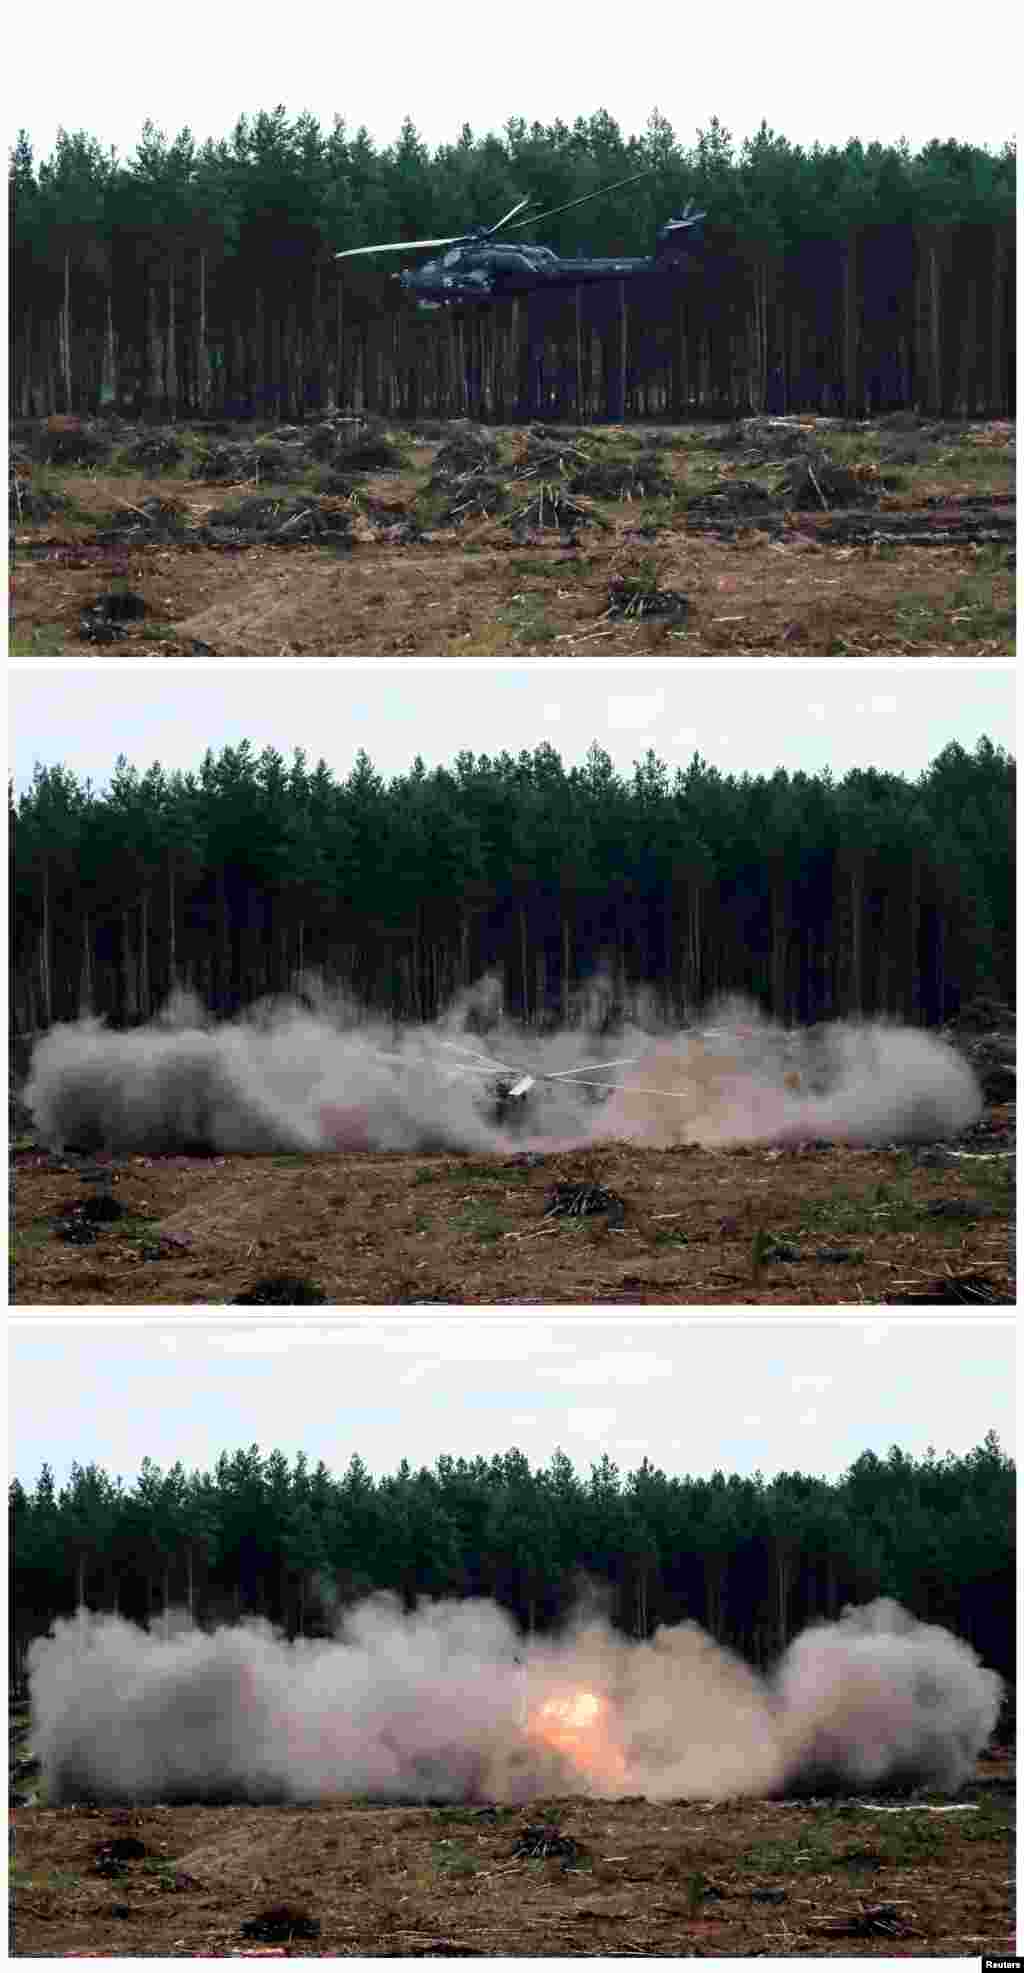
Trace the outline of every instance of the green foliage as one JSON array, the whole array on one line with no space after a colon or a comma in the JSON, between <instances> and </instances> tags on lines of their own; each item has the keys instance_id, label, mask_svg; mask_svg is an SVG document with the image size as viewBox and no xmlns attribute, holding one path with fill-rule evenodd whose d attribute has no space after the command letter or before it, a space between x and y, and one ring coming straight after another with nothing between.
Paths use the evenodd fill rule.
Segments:
<instances>
[{"instance_id":1,"label":"green foliage","mask_svg":"<svg viewBox=\"0 0 1024 1973\"><path fill-rule=\"evenodd\" d=\"M296 1632L333 1630L340 1607L375 1590L395 1593L410 1607L418 1598L470 1593L498 1597L528 1629L555 1626L573 1600L583 1575L603 1590L611 1620L633 1634L690 1617L759 1664L807 1622L878 1594L895 1596L923 1619L948 1624L1007 1675L1013 1670L1015 1469L993 1432L967 1456L866 1452L835 1482L796 1471L755 1478L670 1476L647 1461L625 1476L605 1454L583 1476L561 1450L536 1470L519 1450L468 1459L441 1455L434 1464L375 1479L355 1452L339 1478L320 1463L253 1446L220 1456L212 1473L163 1470L147 1458L133 1484L76 1463L61 1489L46 1465L30 1490L15 1479L8 1494L15 1636L21 1646L79 1599L141 1620L190 1598L195 1614L254 1611ZM877 1844L926 1843L927 1829L900 1834L883 1827ZM761 1865L784 1867L784 1845Z\"/></svg>"},{"instance_id":2,"label":"green foliage","mask_svg":"<svg viewBox=\"0 0 1024 1973\"><path fill-rule=\"evenodd\" d=\"M378 241L442 236L493 220L526 195L541 212L646 171L639 182L541 224L542 239L562 253L618 254L649 245L657 225L692 199L707 208L715 233L744 269L748 287L762 267L787 261L798 287L821 286L814 258L852 235L869 235L883 257L900 233L945 231L944 255L957 232L967 260L998 256L1015 214L1015 148L1008 141L998 150L936 138L912 154L904 142L802 147L765 124L739 147L715 115L687 146L655 110L641 136L625 136L608 112L547 125L510 117L502 133L477 136L465 125L456 142L428 149L408 116L393 143L377 149L363 126L351 134L339 117L327 131L307 112L291 118L281 106L240 117L230 135L198 145L187 125L172 140L148 120L134 155L122 160L85 132L59 130L53 154L37 164L24 130L10 152L11 245L20 297L44 323L63 306L65 276L74 287L76 329L102 342L108 295L115 297L120 342L150 369L140 395L200 409L189 363L181 361L172 380L152 357L165 320L154 294L204 282L209 335L196 370L231 377L230 409L251 410L252 381L234 348L235 325L257 319L284 325L292 314L317 323L302 379L264 349L259 392L266 403L297 415L311 385L315 403L326 402L332 381L322 307L337 251ZM373 263L348 262L345 279L348 319L368 324L387 293L385 271ZM110 401L116 384L82 342L73 391ZM901 269L897 285L908 309L912 284ZM413 316L404 327L413 338L423 329Z\"/></svg>"},{"instance_id":3,"label":"green foliage","mask_svg":"<svg viewBox=\"0 0 1024 1973\"><path fill-rule=\"evenodd\" d=\"M615 943L623 954L617 993L656 984L666 1007L684 1014L717 991L745 991L787 1021L872 1012L934 1023L981 989L1012 996L1014 976L1013 760L985 738L970 752L952 742L918 779L853 769L839 783L823 774L722 775L698 757L674 773L651 752L624 778L598 745L571 770L548 743L516 755L465 752L429 773L421 760L385 784L363 752L340 782L326 764L241 741L185 774L118 761L107 789L83 785L63 765L42 766L13 807L12 922L16 1025L29 1028L78 1015L84 978L91 977L94 1010L129 1018L152 1013L185 969L202 979L212 1009L241 1005L313 971L367 1004L406 1019L434 1019L468 980L503 970L507 1006L529 1020L548 1018ZM44 899L53 949L50 1010L36 1006ZM854 898L861 909L859 978L852 965ZM145 931L144 965L130 963ZM121 965L101 964L102 952L123 954ZM568 944L572 978L559 978Z\"/></svg>"}]
</instances>

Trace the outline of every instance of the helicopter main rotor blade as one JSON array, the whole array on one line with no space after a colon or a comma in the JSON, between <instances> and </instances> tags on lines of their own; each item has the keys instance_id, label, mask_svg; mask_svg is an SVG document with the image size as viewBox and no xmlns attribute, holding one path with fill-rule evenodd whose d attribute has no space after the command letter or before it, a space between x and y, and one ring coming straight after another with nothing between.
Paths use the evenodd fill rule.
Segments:
<instances>
[{"instance_id":1,"label":"helicopter main rotor blade","mask_svg":"<svg viewBox=\"0 0 1024 1973\"><path fill-rule=\"evenodd\" d=\"M439 247L456 244L471 237L463 235L439 239L408 240L364 246L335 253L335 258L352 257L365 254L383 252L409 252L417 249Z\"/></svg>"},{"instance_id":2,"label":"helicopter main rotor blade","mask_svg":"<svg viewBox=\"0 0 1024 1973\"><path fill-rule=\"evenodd\" d=\"M531 227L543 220L574 208L597 197L610 193L636 182L640 179L653 174L656 168L651 167L609 186L604 186L555 208L548 209L538 214L529 214L529 223Z\"/></svg>"},{"instance_id":3,"label":"helicopter main rotor blade","mask_svg":"<svg viewBox=\"0 0 1024 1973\"><path fill-rule=\"evenodd\" d=\"M495 233L503 227L522 210L531 203L530 197L521 200L501 219L494 225L487 230L488 235Z\"/></svg>"}]
</instances>

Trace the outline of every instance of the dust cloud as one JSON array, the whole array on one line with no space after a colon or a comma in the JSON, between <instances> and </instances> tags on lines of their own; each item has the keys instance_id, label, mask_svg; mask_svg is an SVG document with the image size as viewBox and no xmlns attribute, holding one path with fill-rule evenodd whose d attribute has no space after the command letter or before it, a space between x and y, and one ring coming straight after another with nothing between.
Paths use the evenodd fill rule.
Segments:
<instances>
[{"instance_id":1,"label":"dust cloud","mask_svg":"<svg viewBox=\"0 0 1024 1973\"><path fill-rule=\"evenodd\" d=\"M52 1028L35 1045L24 1095L40 1138L54 1147L112 1151L451 1150L486 1152L568 1149L618 1138L664 1149L677 1144L780 1143L820 1139L858 1143L929 1141L955 1135L982 1114L982 1095L971 1068L951 1047L922 1031L888 1023L833 1023L787 1031L734 999L708 1008L692 1027L668 1031L653 1019L607 1032L586 1021L546 1034L526 1033L502 1019L493 980L466 994L448 1016L432 1025L394 1028L324 996L318 1006L287 999L265 1001L234 1020L213 1023L190 995L176 995L160 1016L143 1027L118 1031L91 1017Z\"/></svg>"},{"instance_id":2,"label":"dust cloud","mask_svg":"<svg viewBox=\"0 0 1024 1973\"><path fill-rule=\"evenodd\" d=\"M158 1632L147 1633L116 1617L79 1612L33 1643L29 1656L34 1750L41 1760L48 1801L313 1800L327 1798L524 1801L551 1793L709 1799L912 1782L952 1792L969 1774L997 1719L1003 1683L964 1642L883 1599L803 1632L764 1680L691 1623L661 1628L649 1642L628 1641L589 1614L553 1638L524 1640L501 1609L485 1601L439 1601L409 1612L382 1594L348 1613L334 1640L287 1642L262 1622L199 1632L179 1612ZM546 1731L550 1714L583 1720L577 1730Z\"/></svg>"}]
</instances>

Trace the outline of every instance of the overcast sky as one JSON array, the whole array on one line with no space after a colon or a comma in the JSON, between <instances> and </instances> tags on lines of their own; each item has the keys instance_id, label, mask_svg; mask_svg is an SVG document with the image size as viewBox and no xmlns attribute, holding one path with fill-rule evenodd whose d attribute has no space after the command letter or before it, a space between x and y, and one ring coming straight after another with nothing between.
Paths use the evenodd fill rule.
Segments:
<instances>
[{"instance_id":1,"label":"overcast sky","mask_svg":"<svg viewBox=\"0 0 1024 1973\"><path fill-rule=\"evenodd\" d=\"M638 24L627 16L591 17L525 0L495 16L466 0L452 0L441 10L398 3L381 15L365 6L286 17L181 1L167 21L148 21L123 0L115 0L100 13L64 6L48 17L44 48L35 49L26 16L17 16L13 46L22 38L17 87L7 92L10 140L19 125L28 129L38 158L51 153L58 126L85 130L126 158L135 148L147 115L172 138L187 123L197 139L227 137L239 115L283 103L291 115L310 109L328 130L337 112L352 131L364 123L378 144L393 142L407 113L431 148L456 140L464 121L478 134L501 129L512 115L547 123L607 109L626 135L641 133L655 105L688 147L714 114L741 140L763 120L794 142L894 141L904 133L914 149L935 135L999 147L1015 128L1019 93L1007 44L1009 9L996 7L993 39L954 30L951 17L865 0L835 38L836 18L803 0L783 9L745 7L724 16L715 9L656 9Z\"/></svg>"},{"instance_id":2,"label":"overcast sky","mask_svg":"<svg viewBox=\"0 0 1024 1973\"><path fill-rule=\"evenodd\" d=\"M551 743L568 766L581 761L596 739L626 774L649 747L672 767L686 765L696 750L724 773L834 770L873 766L914 777L953 739L971 750L982 733L1011 750L1014 746L1014 673L1010 667L912 665L741 667L585 663L509 667L396 665L263 667L239 661L228 667L60 665L11 668L11 770L18 793L30 783L34 764L63 764L105 787L120 751L142 772L158 759L165 769L198 769L204 751L249 738L257 750L272 744L288 758L298 746L345 778L361 746L384 775L406 772L419 750L429 767L451 763L459 749L494 753Z\"/></svg>"},{"instance_id":3,"label":"overcast sky","mask_svg":"<svg viewBox=\"0 0 1024 1973\"><path fill-rule=\"evenodd\" d=\"M1007 1451L1014 1451L1014 1328L996 1320L811 1321L548 1319L541 1314L518 1319L384 1318L318 1323L192 1323L168 1318L151 1325L89 1321L10 1323L11 1470L30 1486L47 1459L62 1482L75 1458L133 1481L146 1454L166 1469L180 1457L187 1470L212 1468L220 1452L255 1443L293 1456L301 1449L339 1474L357 1450L376 1476L395 1471L401 1459L432 1466L440 1454L489 1456L517 1446L536 1467L561 1446L584 1476L605 1451L627 1472L647 1458L670 1474L794 1470L836 1477L865 1449L966 1453L994 1427Z\"/></svg>"}]
</instances>

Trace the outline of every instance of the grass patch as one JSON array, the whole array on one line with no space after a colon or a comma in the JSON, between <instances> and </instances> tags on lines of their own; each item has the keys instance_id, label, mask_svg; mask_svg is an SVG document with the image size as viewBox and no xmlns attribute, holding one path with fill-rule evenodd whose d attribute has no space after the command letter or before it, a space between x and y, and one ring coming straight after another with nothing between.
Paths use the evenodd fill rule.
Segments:
<instances>
[{"instance_id":1,"label":"grass patch","mask_svg":"<svg viewBox=\"0 0 1024 1973\"><path fill-rule=\"evenodd\" d=\"M512 596L507 606L497 612L497 621L509 631L517 644L544 644L553 642L557 636L556 628L546 613L546 599L534 591L522 591Z\"/></svg>"},{"instance_id":2,"label":"grass patch","mask_svg":"<svg viewBox=\"0 0 1024 1973\"><path fill-rule=\"evenodd\" d=\"M807 1202L802 1209L798 1230L801 1235L823 1231L830 1235L878 1232L882 1230L911 1231L919 1224L920 1210L910 1195L909 1181L880 1184L874 1192L858 1196L840 1187L827 1199Z\"/></svg>"},{"instance_id":3,"label":"grass patch","mask_svg":"<svg viewBox=\"0 0 1024 1973\"><path fill-rule=\"evenodd\" d=\"M511 1230L507 1217L499 1212L496 1207L487 1201L466 1206L452 1216L451 1224L459 1230L470 1233L483 1243L492 1243L501 1239L505 1232Z\"/></svg>"},{"instance_id":4,"label":"grass patch","mask_svg":"<svg viewBox=\"0 0 1024 1973\"><path fill-rule=\"evenodd\" d=\"M41 1219L33 1222L26 1228L14 1231L12 1244L15 1250L22 1249L40 1249L46 1247L54 1237L54 1227L51 1219Z\"/></svg>"},{"instance_id":5,"label":"grass patch","mask_svg":"<svg viewBox=\"0 0 1024 1973\"><path fill-rule=\"evenodd\" d=\"M474 1876L480 1868L479 1860L466 1848L452 1839L441 1839L435 1859L435 1868L441 1876L461 1878Z\"/></svg>"},{"instance_id":6,"label":"grass patch","mask_svg":"<svg viewBox=\"0 0 1024 1973\"><path fill-rule=\"evenodd\" d=\"M12 632L9 641L9 656L59 656L65 654L65 641L67 633L63 626L47 624L38 626L26 633Z\"/></svg>"},{"instance_id":7,"label":"grass patch","mask_svg":"<svg viewBox=\"0 0 1024 1973\"><path fill-rule=\"evenodd\" d=\"M15 1866L10 1873L10 1882L12 1889L24 1891L72 1891L80 1888L82 1881L81 1874L60 1870L55 1868L39 1873L18 1870Z\"/></svg>"}]
</instances>

